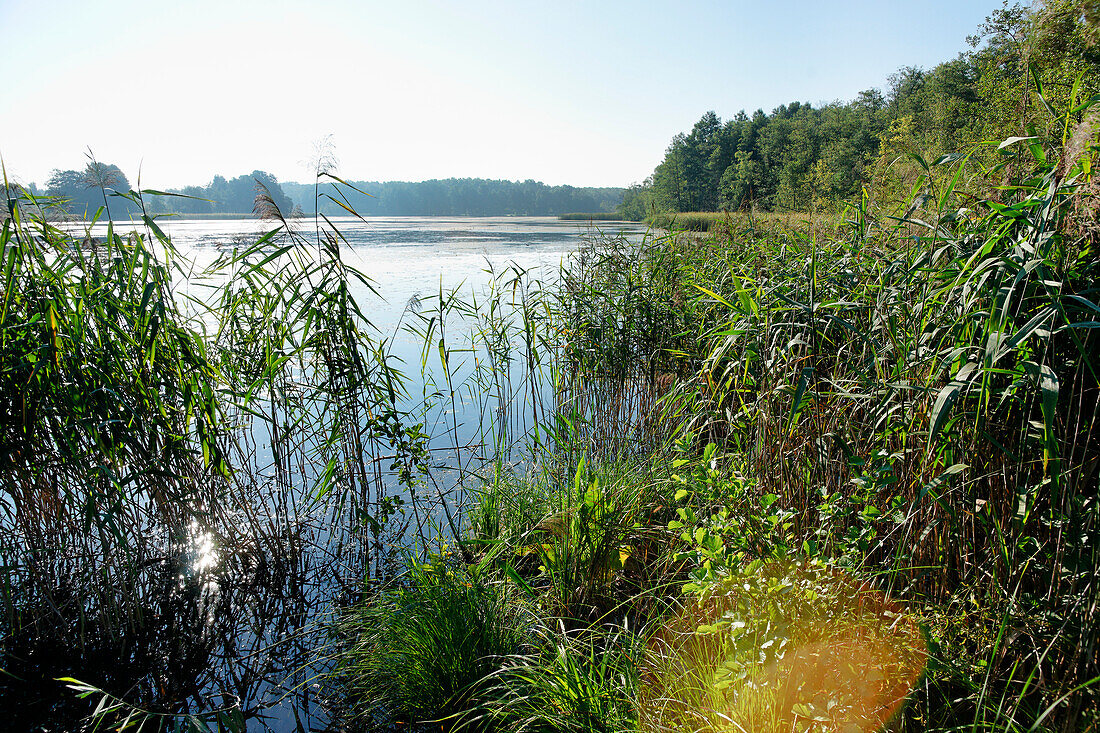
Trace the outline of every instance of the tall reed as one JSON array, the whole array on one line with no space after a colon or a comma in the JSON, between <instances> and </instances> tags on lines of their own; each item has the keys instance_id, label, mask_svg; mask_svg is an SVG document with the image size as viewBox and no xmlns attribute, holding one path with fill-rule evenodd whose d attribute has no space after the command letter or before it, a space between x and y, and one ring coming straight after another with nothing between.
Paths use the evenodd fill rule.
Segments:
<instances>
[{"instance_id":1,"label":"tall reed","mask_svg":"<svg viewBox=\"0 0 1100 733\"><path fill-rule=\"evenodd\" d=\"M391 538L404 532L396 510L425 456L423 432L403 403L403 379L352 293L353 282L371 288L370 281L345 262L341 234L322 215L308 237L286 220L260 186L256 209L273 227L256 241L225 253L203 272L182 259L154 216L143 215L138 226L115 226L104 208L82 226L59 227L46 218L50 203L5 182L6 215L0 233L4 283L0 322L0 398L4 405L0 507L3 604L0 699L24 701L16 726L69 725L90 709L53 678L79 678L82 695L103 690L100 724L127 719L169 722L225 708L225 699L274 701L270 671L283 666L291 690L310 674L288 650L295 639L317 638L322 629L303 625L304 609L360 593L363 575L383 577L389 567ZM317 558L332 565L332 583L318 588L305 580ZM155 191L105 192L105 201L121 196L140 208ZM332 197L344 183L321 170L319 179L333 182Z\"/></svg>"}]
</instances>

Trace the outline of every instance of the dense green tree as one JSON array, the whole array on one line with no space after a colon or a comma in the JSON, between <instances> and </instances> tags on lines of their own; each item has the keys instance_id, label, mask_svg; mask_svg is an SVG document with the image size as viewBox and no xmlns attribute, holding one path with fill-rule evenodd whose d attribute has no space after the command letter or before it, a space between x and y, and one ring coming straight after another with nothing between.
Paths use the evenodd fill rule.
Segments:
<instances>
[{"instance_id":1,"label":"dense green tree","mask_svg":"<svg viewBox=\"0 0 1100 733\"><path fill-rule=\"evenodd\" d=\"M650 211L652 204L650 194L652 183L651 179L647 179L644 183L631 185L624 193L622 203L617 207L617 211L623 219L633 221L641 221Z\"/></svg>"},{"instance_id":2,"label":"dense green tree","mask_svg":"<svg viewBox=\"0 0 1100 733\"><path fill-rule=\"evenodd\" d=\"M294 204L274 175L260 170L256 170L249 174L230 179L217 174L207 186L189 186L169 191L180 196L152 198L147 203L147 208L155 213L198 214L248 214L253 212L257 194L262 191L267 193L284 216L289 216L294 208Z\"/></svg>"},{"instance_id":3,"label":"dense green tree","mask_svg":"<svg viewBox=\"0 0 1100 733\"><path fill-rule=\"evenodd\" d=\"M970 148L973 144L1038 131L1049 139L1061 138L1067 112L1100 90L1100 42L1082 17L1100 5L1068 0L1052 0L1029 8L1007 2L988 17L970 41L971 50L928 70L907 65L891 75L886 93L870 88L848 102L835 102L816 108L798 101L775 108L769 115L758 109L750 118L742 111L724 124L713 111L706 112L688 133L676 134L643 191L631 191L632 205L640 199L661 210L733 210L749 205L772 209L807 209L822 201L852 198L873 181L883 192L903 194L917 177L920 168L909 155L932 161L944 154ZM992 145L976 152L987 164L1001 155Z\"/></svg>"},{"instance_id":4,"label":"dense green tree","mask_svg":"<svg viewBox=\"0 0 1100 733\"><path fill-rule=\"evenodd\" d=\"M61 215L90 218L103 206L113 217L123 218L136 214L137 208L133 203L114 194L124 194L130 192L130 184L126 176L117 165L103 163L91 159L82 171L54 169L47 181L46 195L53 200L53 209Z\"/></svg>"}]
</instances>

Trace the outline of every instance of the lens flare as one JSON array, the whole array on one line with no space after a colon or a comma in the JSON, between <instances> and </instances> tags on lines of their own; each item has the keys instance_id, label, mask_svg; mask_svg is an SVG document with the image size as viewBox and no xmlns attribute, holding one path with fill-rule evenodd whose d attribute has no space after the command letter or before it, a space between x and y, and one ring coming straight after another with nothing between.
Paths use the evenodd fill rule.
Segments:
<instances>
[{"instance_id":1,"label":"lens flare","mask_svg":"<svg viewBox=\"0 0 1100 733\"><path fill-rule=\"evenodd\" d=\"M663 626L650 643L640 691L640 722L643 730L742 731L752 733L779 731L835 731L839 733L875 733L899 716L908 695L921 678L927 659L927 645L918 622L884 594L834 568L817 563L754 562L739 573L711 585Z\"/></svg>"}]
</instances>

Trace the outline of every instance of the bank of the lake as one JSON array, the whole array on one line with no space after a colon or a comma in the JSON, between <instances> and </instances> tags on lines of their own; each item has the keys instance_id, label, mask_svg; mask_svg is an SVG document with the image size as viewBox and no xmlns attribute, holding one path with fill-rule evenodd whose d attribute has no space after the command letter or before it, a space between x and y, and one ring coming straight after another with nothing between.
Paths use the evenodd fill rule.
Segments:
<instances>
[{"instance_id":1,"label":"bank of the lake","mask_svg":"<svg viewBox=\"0 0 1100 733\"><path fill-rule=\"evenodd\" d=\"M376 583L393 576L403 549L466 521L463 485L494 456L520 461L533 416L523 405L552 391L550 373L519 381L504 350L523 347L502 323L497 339L479 338L467 304L495 302L494 318L512 319L525 300L552 285L588 230L581 225L545 218L388 218L287 221L163 217L146 222L52 226L29 219L3 233L9 272L5 333L41 342L53 354L43 363L11 342L4 354L6 400L33 406L4 474L3 542L6 594L0 697L4 709L18 710L12 726L73 728L102 698L110 715L143 710L154 713L148 725L171 724L184 709L213 725L282 731L326 723L325 692L314 683L328 668L329 624L337 608L362 596L364 577ZM500 386L487 406L482 362L495 360ZM45 337L38 329L41 310L53 314ZM76 678L88 688L68 689L57 678ZM330 341L339 328L348 342Z\"/></svg>"}]
</instances>

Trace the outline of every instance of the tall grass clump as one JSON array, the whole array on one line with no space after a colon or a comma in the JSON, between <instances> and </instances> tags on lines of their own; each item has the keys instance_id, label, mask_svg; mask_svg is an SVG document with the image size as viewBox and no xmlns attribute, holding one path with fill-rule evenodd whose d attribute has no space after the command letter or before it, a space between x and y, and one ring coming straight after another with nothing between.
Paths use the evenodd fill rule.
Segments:
<instances>
[{"instance_id":1,"label":"tall grass clump","mask_svg":"<svg viewBox=\"0 0 1100 733\"><path fill-rule=\"evenodd\" d=\"M310 497L314 508L326 508L334 526L351 529L343 552L356 552L358 564L381 577L386 573L385 548L402 531L388 524L403 501L399 493L413 486L427 456L423 427L403 404L406 379L353 293L358 287L373 294L375 285L349 261L348 243L330 221L318 218L311 232L284 217L264 190L257 191L257 214L272 223L272 230L247 246L227 250L202 273L200 283L214 289L216 300L203 303L204 311L215 319L216 329L211 337L221 356L221 367L238 413L238 457L242 469L253 475L269 475L280 490ZM318 172L319 184L327 179L341 183L325 171ZM385 479L391 471L398 477L397 489Z\"/></svg>"},{"instance_id":2,"label":"tall grass clump","mask_svg":"<svg viewBox=\"0 0 1100 733\"><path fill-rule=\"evenodd\" d=\"M638 660L642 657L644 637L625 627L586 629L571 633L560 627L553 630L539 627L537 646L533 652L508 659L499 671L493 674L482 719L496 730L617 733L637 730L636 701L638 686Z\"/></svg>"},{"instance_id":3,"label":"tall grass clump","mask_svg":"<svg viewBox=\"0 0 1100 733\"><path fill-rule=\"evenodd\" d=\"M675 354L687 345L681 338L693 316L689 304L691 293L680 280L678 254L667 238L647 235L641 238L593 236L563 269L560 293L553 309L559 364L555 411L548 428L567 461L575 465L581 453L597 459L647 455L663 437L650 420L654 402L677 375Z\"/></svg>"},{"instance_id":4,"label":"tall grass clump","mask_svg":"<svg viewBox=\"0 0 1100 733\"><path fill-rule=\"evenodd\" d=\"M0 231L3 285L0 313L0 461L0 550L4 609L0 655L5 672L0 695L28 726L43 716L72 714L73 703L57 705L60 688L50 677L84 670L145 697L156 694L147 671L175 667L201 673L211 649L204 641L186 649L160 646L145 630L180 622L196 613L196 598L155 592L194 574L184 558L165 557L168 546L186 544L198 517L206 527L224 508L224 498L230 491L228 423L220 401L217 360L173 295L174 249L153 220L146 218L144 232L117 231L109 224L105 237L75 236L31 215L43 203L20 191L6 199L7 216ZM167 689L166 696L187 695L188 689ZM132 603L131 596L147 598L145 604Z\"/></svg>"},{"instance_id":5,"label":"tall grass clump","mask_svg":"<svg viewBox=\"0 0 1100 733\"><path fill-rule=\"evenodd\" d=\"M723 212L672 212L654 213L646 218L646 223L653 228L675 232L687 232L719 234L727 234L748 229L773 229L779 227L796 230L821 229L832 232L843 222L839 210L830 208L825 210L783 212L747 210Z\"/></svg>"},{"instance_id":6,"label":"tall grass clump","mask_svg":"<svg viewBox=\"0 0 1100 733\"><path fill-rule=\"evenodd\" d=\"M708 232L732 219L732 215L724 212L677 212L675 213L666 213L654 214L646 218L646 223L655 228L675 231Z\"/></svg>"},{"instance_id":7,"label":"tall grass clump","mask_svg":"<svg viewBox=\"0 0 1100 733\"><path fill-rule=\"evenodd\" d=\"M485 574L473 572L441 557L428 564L412 562L400 584L358 605L343 623L354 636L340 665L339 688L346 709L359 724L373 730L398 725L427 726L441 731L462 727L479 728L478 719L488 701L489 676L504 665L507 659L524 652L532 643L529 617L508 587Z\"/></svg>"}]
</instances>

